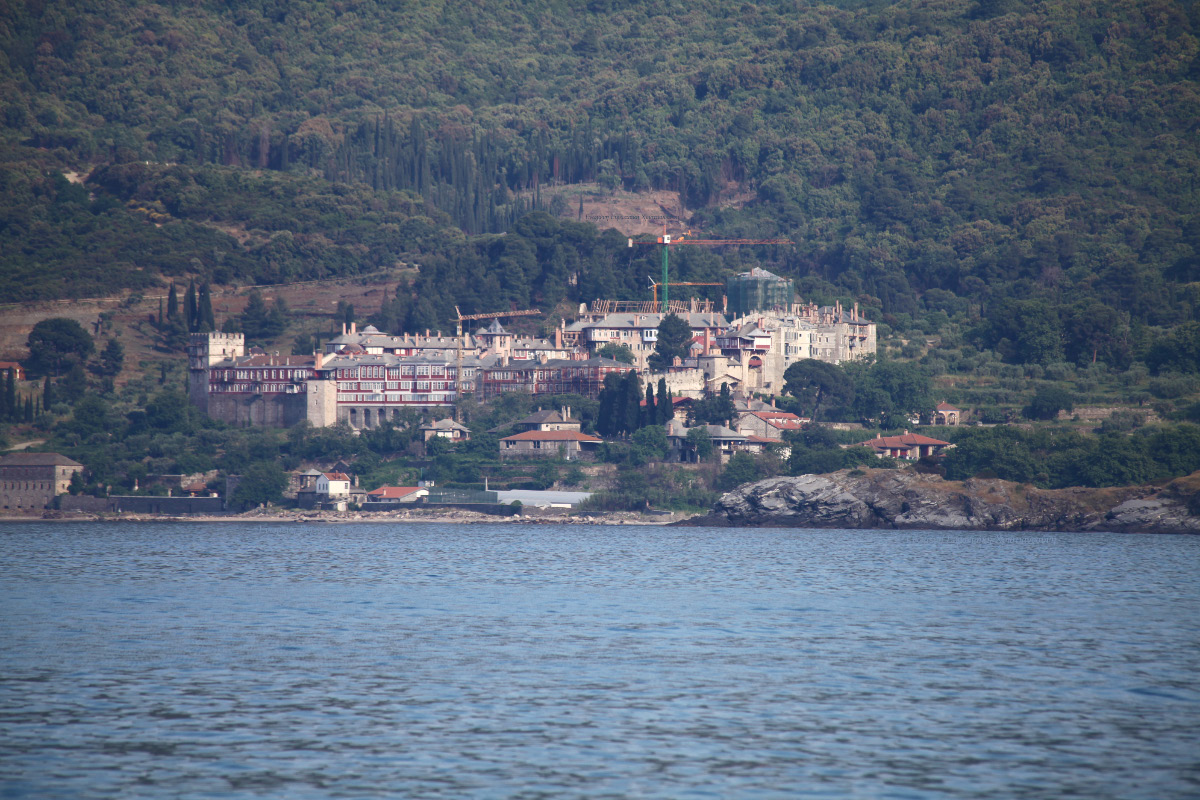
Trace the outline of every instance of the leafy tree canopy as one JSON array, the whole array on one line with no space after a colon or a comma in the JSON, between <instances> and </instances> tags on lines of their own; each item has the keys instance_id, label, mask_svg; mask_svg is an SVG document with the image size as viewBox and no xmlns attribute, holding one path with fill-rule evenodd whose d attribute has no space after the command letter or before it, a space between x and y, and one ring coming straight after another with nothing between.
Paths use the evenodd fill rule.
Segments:
<instances>
[{"instance_id":1,"label":"leafy tree canopy","mask_svg":"<svg viewBox=\"0 0 1200 800\"><path fill-rule=\"evenodd\" d=\"M26 341L31 354L24 364L32 377L50 374L59 375L68 365L87 358L95 350L92 338L78 322L67 318L49 318L35 324Z\"/></svg>"}]
</instances>

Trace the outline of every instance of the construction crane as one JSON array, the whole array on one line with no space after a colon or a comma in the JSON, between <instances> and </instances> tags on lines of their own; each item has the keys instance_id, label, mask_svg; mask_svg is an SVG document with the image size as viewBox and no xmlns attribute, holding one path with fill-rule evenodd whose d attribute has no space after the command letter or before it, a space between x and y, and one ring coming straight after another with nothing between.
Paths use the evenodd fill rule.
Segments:
<instances>
[{"instance_id":1,"label":"construction crane","mask_svg":"<svg viewBox=\"0 0 1200 800\"><path fill-rule=\"evenodd\" d=\"M659 283L650 278L650 286L652 290L652 302L657 305L658 301L658 286L664 286L664 294L667 286L726 286L721 282L681 282L677 281L667 284Z\"/></svg>"},{"instance_id":2,"label":"construction crane","mask_svg":"<svg viewBox=\"0 0 1200 800\"><path fill-rule=\"evenodd\" d=\"M457 336L461 337L463 333L462 322L467 321L512 317L533 316L542 313L537 309L501 312L494 312L466 315L462 315L458 306L454 306L457 316Z\"/></svg>"},{"instance_id":3,"label":"construction crane","mask_svg":"<svg viewBox=\"0 0 1200 800\"><path fill-rule=\"evenodd\" d=\"M643 241L636 241L632 238L628 238L628 247L632 248L636 244L662 244L662 280L660 284L663 288L662 313L667 314L669 298L668 255L670 247L680 245L722 246L731 245L793 244L793 240L779 239L689 239L690 231L674 236L666 233L664 225L664 232L655 242Z\"/></svg>"}]
</instances>

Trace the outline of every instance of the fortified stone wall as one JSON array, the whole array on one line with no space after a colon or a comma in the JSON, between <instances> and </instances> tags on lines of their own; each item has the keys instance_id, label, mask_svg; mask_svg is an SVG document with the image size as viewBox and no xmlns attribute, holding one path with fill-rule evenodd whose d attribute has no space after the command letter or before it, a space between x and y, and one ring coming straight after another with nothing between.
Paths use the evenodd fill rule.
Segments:
<instances>
[{"instance_id":1,"label":"fortified stone wall","mask_svg":"<svg viewBox=\"0 0 1200 800\"><path fill-rule=\"evenodd\" d=\"M233 394L225 396L211 393L208 397L208 413L210 417L233 425L250 426L290 427L307 418L306 398L304 394L255 395L251 396Z\"/></svg>"}]
</instances>

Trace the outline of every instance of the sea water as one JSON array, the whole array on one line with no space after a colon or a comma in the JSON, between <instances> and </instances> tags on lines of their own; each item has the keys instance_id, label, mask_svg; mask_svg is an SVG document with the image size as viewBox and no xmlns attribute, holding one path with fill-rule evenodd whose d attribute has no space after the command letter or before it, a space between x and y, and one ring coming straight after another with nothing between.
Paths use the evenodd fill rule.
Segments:
<instances>
[{"instance_id":1,"label":"sea water","mask_svg":"<svg viewBox=\"0 0 1200 800\"><path fill-rule=\"evenodd\" d=\"M0 526L0 797L405 797L596 797L1177 798L1200 797L1200 537L1103 534L833 531L489 524L285 524L225 523L17 523Z\"/></svg>"}]
</instances>

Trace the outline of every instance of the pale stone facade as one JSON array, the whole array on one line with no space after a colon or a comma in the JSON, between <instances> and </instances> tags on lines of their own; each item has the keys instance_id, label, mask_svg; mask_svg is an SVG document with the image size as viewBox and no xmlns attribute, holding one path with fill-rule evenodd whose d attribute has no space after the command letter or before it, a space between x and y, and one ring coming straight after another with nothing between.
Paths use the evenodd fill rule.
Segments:
<instances>
[{"instance_id":1,"label":"pale stone facade","mask_svg":"<svg viewBox=\"0 0 1200 800\"><path fill-rule=\"evenodd\" d=\"M9 510L27 510L52 508L56 496L67 493L72 476L84 469L83 465L57 453L17 453L5 456L0 461L0 506Z\"/></svg>"}]
</instances>

